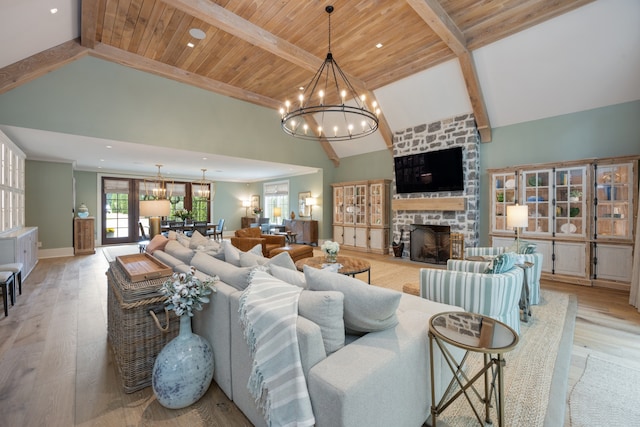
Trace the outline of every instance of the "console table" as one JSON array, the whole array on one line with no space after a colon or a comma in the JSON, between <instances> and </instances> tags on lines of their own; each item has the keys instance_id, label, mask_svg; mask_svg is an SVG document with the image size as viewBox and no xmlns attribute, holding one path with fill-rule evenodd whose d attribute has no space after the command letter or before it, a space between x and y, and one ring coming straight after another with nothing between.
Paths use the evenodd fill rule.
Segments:
<instances>
[{"instance_id":1,"label":"console table","mask_svg":"<svg viewBox=\"0 0 640 427\"><path fill-rule=\"evenodd\" d=\"M284 220L285 230L287 232L296 233L296 238L295 243L302 243L318 246L318 220Z\"/></svg>"}]
</instances>

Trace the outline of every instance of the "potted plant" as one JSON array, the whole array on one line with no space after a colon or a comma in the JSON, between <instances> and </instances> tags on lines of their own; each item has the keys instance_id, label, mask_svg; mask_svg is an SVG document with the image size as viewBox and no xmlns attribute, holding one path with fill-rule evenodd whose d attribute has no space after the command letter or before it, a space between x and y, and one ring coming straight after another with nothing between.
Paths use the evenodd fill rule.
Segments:
<instances>
[{"instance_id":1,"label":"potted plant","mask_svg":"<svg viewBox=\"0 0 640 427\"><path fill-rule=\"evenodd\" d=\"M106 227L106 236L109 237L114 237L115 232L115 228L108 227L107 229Z\"/></svg>"},{"instance_id":2,"label":"potted plant","mask_svg":"<svg viewBox=\"0 0 640 427\"><path fill-rule=\"evenodd\" d=\"M186 220L191 218L192 215L191 212L185 209L179 209L175 211L175 216L179 218L183 221L187 221Z\"/></svg>"},{"instance_id":3,"label":"potted plant","mask_svg":"<svg viewBox=\"0 0 640 427\"><path fill-rule=\"evenodd\" d=\"M569 199L570 202L578 202L582 196L583 193L580 191L576 189L572 189L574 190L571 190L569 196L570 196Z\"/></svg>"},{"instance_id":4,"label":"potted plant","mask_svg":"<svg viewBox=\"0 0 640 427\"><path fill-rule=\"evenodd\" d=\"M339 250L339 243L332 241L328 240L322 244L321 249L325 254L326 261L329 263L336 263Z\"/></svg>"}]
</instances>

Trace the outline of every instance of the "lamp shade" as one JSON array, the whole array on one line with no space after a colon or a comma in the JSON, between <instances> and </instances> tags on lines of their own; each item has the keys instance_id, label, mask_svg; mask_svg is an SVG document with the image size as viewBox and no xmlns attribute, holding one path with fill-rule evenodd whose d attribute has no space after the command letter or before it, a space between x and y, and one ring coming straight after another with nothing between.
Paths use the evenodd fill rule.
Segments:
<instances>
[{"instance_id":1,"label":"lamp shade","mask_svg":"<svg viewBox=\"0 0 640 427\"><path fill-rule=\"evenodd\" d=\"M280 207L274 207L273 210L273 215L276 217L280 217L282 212Z\"/></svg>"},{"instance_id":2,"label":"lamp shade","mask_svg":"<svg viewBox=\"0 0 640 427\"><path fill-rule=\"evenodd\" d=\"M243 207L247 208L251 206L251 201L249 200L243 200L242 203L242 207Z\"/></svg>"},{"instance_id":3,"label":"lamp shade","mask_svg":"<svg viewBox=\"0 0 640 427\"><path fill-rule=\"evenodd\" d=\"M168 216L170 213L170 204L169 200L165 199L161 199L159 200L146 200L140 201L140 215L147 217L155 217Z\"/></svg>"},{"instance_id":4,"label":"lamp shade","mask_svg":"<svg viewBox=\"0 0 640 427\"><path fill-rule=\"evenodd\" d=\"M305 200L305 204L308 206L316 206L316 198L312 197L307 197Z\"/></svg>"},{"instance_id":5,"label":"lamp shade","mask_svg":"<svg viewBox=\"0 0 640 427\"><path fill-rule=\"evenodd\" d=\"M515 204L517 205L507 206L507 227L513 228L522 227L528 227L528 206Z\"/></svg>"}]
</instances>

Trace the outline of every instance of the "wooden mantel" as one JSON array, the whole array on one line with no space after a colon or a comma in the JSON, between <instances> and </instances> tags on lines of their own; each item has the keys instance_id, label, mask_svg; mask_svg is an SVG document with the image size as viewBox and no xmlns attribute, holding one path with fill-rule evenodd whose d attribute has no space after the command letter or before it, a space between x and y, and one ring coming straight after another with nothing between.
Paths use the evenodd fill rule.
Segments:
<instances>
[{"instance_id":1,"label":"wooden mantel","mask_svg":"<svg viewBox=\"0 0 640 427\"><path fill-rule=\"evenodd\" d=\"M397 211L462 211L466 210L466 202L464 197L448 197L444 198L414 198L392 199L392 210Z\"/></svg>"}]
</instances>

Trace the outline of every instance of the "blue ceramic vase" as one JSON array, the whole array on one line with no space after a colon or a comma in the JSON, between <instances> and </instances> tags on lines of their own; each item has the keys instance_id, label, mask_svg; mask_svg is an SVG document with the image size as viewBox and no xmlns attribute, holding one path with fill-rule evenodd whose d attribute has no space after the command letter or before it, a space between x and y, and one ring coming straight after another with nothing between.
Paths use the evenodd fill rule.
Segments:
<instances>
[{"instance_id":1,"label":"blue ceramic vase","mask_svg":"<svg viewBox=\"0 0 640 427\"><path fill-rule=\"evenodd\" d=\"M178 409L186 407L198 401L207 391L213 378L214 366L212 347L206 339L191 332L191 317L186 314L180 317L180 326L179 335L167 344L158 355L154 364L152 376L152 388L159 403L163 406L170 409Z\"/></svg>"}]
</instances>

